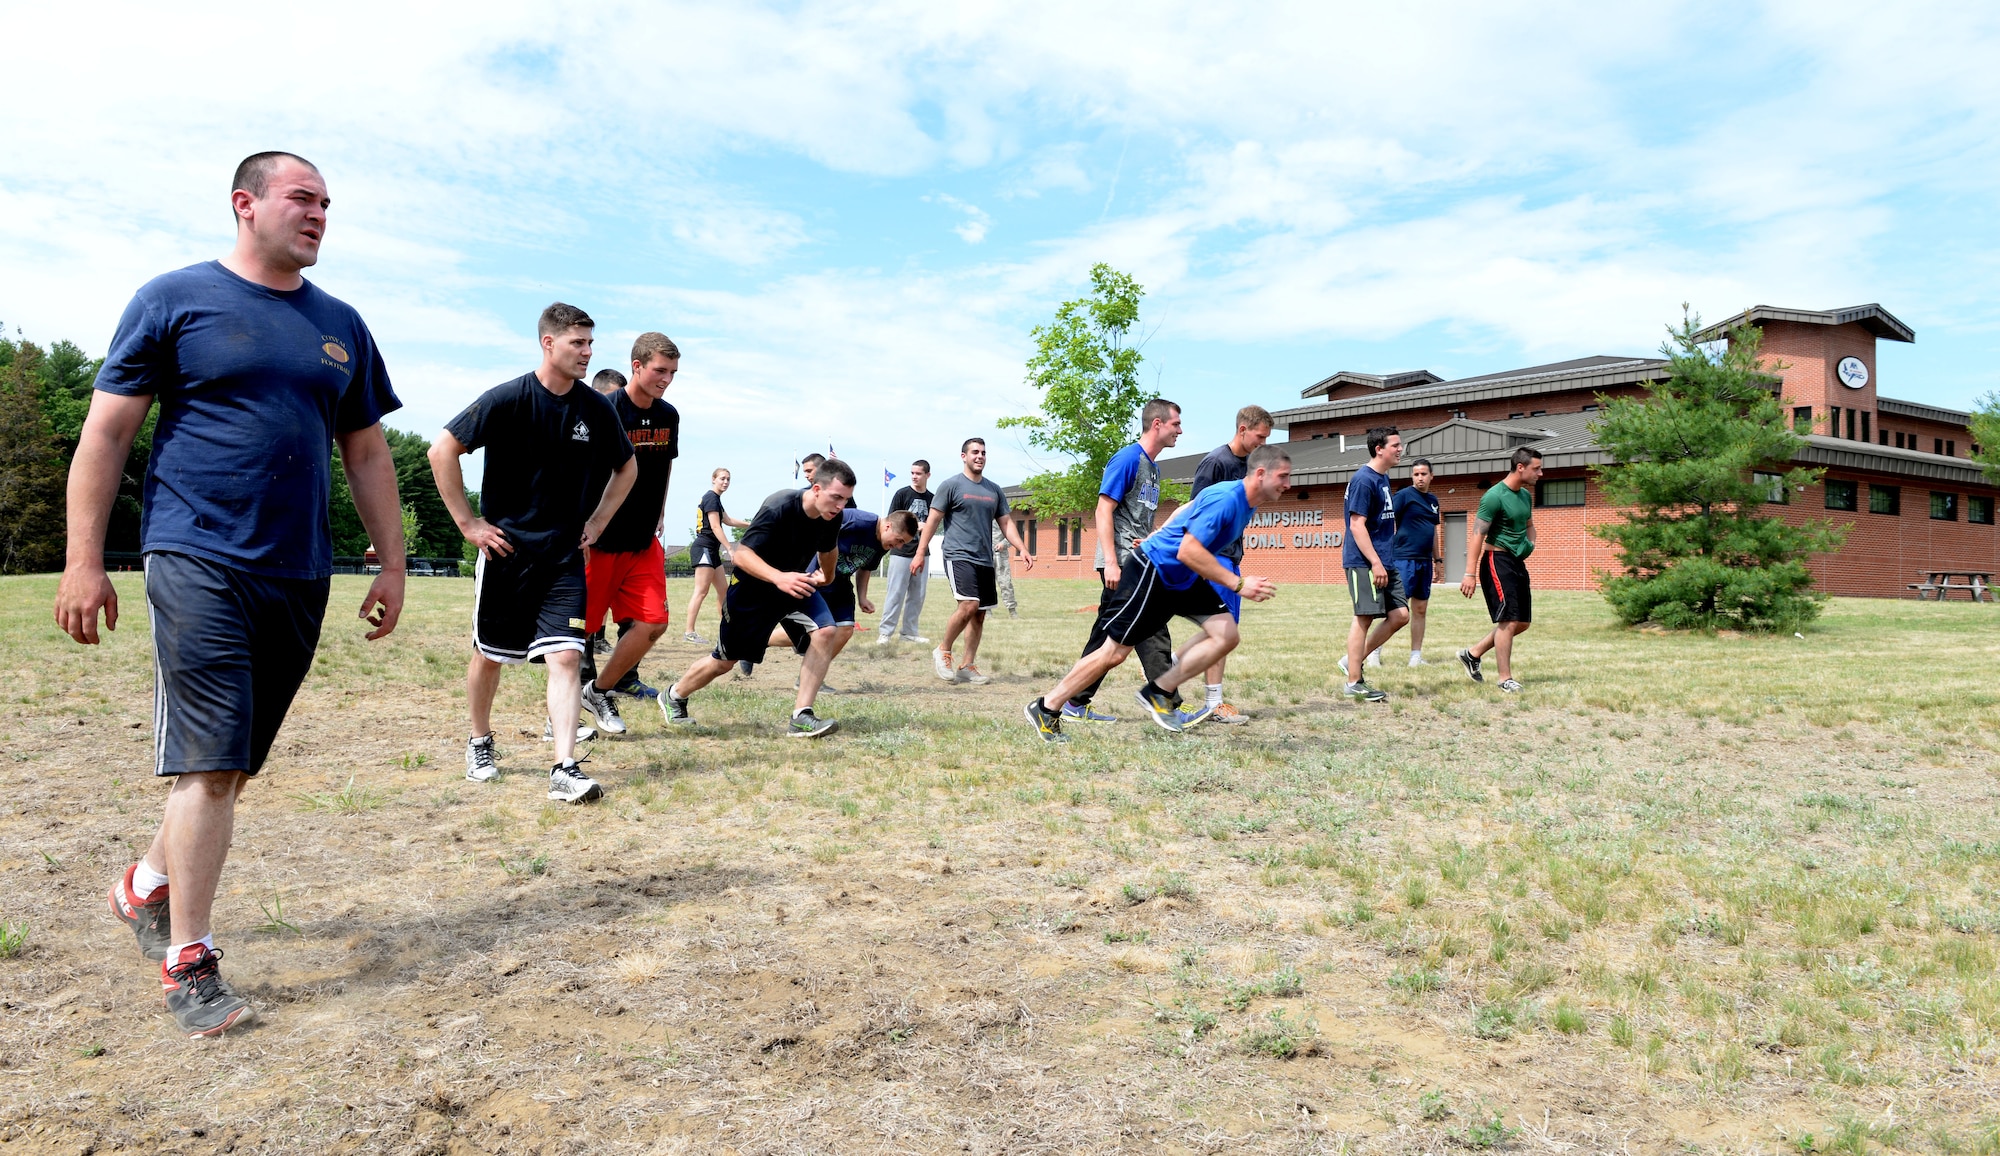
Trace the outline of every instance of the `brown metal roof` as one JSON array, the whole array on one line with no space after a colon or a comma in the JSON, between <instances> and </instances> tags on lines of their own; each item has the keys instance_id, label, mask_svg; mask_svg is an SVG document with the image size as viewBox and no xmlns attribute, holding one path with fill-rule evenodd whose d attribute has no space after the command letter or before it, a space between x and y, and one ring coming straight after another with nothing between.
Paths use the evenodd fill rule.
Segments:
<instances>
[{"instance_id":1,"label":"brown metal roof","mask_svg":"<svg viewBox=\"0 0 2000 1156\"><path fill-rule=\"evenodd\" d=\"M1289 409L1274 414L1274 427L1287 429L1296 422L1386 414L1419 407L1465 403L1502 398L1521 397L1634 384L1663 378L1667 361L1655 358L1632 358L1600 355L1468 378L1433 385L1394 390Z\"/></svg>"},{"instance_id":2,"label":"brown metal roof","mask_svg":"<svg viewBox=\"0 0 2000 1156\"><path fill-rule=\"evenodd\" d=\"M1697 335L1698 340L1709 341L1721 339L1728 329L1738 325L1772 321L1827 325L1858 323L1878 338L1903 342L1914 342L1914 331L1875 302L1870 304L1820 311L1759 305L1703 329Z\"/></svg>"}]
</instances>

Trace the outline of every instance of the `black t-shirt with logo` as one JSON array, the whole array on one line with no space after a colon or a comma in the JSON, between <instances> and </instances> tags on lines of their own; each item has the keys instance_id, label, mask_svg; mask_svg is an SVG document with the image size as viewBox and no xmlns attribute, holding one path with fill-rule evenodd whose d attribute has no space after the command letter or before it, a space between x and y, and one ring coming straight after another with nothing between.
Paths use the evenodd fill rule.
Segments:
<instances>
[{"instance_id":1,"label":"black t-shirt with logo","mask_svg":"<svg viewBox=\"0 0 2000 1156\"><path fill-rule=\"evenodd\" d=\"M805 510L803 503L805 492L788 488L772 494L760 507L737 544L754 552L758 558L781 573L805 573L818 554L836 549L842 524L841 517L829 520L814 517ZM775 587L738 569L736 581L760 594L778 594Z\"/></svg>"},{"instance_id":2,"label":"black t-shirt with logo","mask_svg":"<svg viewBox=\"0 0 2000 1156\"><path fill-rule=\"evenodd\" d=\"M726 515L720 497L712 488L704 492L699 500L697 513L698 521L696 531L692 538L691 543L696 546L704 547L711 551L720 551L721 544L714 534L710 525L709 514L713 513L719 516Z\"/></svg>"},{"instance_id":3,"label":"black t-shirt with logo","mask_svg":"<svg viewBox=\"0 0 2000 1156\"><path fill-rule=\"evenodd\" d=\"M666 498L673 462L679 455L680 417L676 408L662 399L642 410L622 388L609 396L637 462L638 474L632 487L594 548L614 552L634 552L648 549L655 538Z\"/></svg>"},{"instance_id":4,"label":"black t-shirt with logo","mask_svg":"<svg viewBox=\"0 0 2000 1156\"><path fill-rule=\"evenodd\" d=\"M634 455L609 401L579 380L561 397L547 390L533 372L489 390L448 423L445 429L469 449L487 450L480 496L481 517L501 529L519 553L556 559L579 549L583 525L594 510L612 473Z\"/></svg>"},{"instance_id":5,"label":"black t-shirt with logo","mask_svg":"<svg viewBox=\"0 0 2000 1156\"><path fill-rule=\"evenodd\" d=\"M917 523L918 537L930 511L932 493L927 490L921 493L909 486L904 486L895 493L889 507L889 512L909 511ZM913 558L916 552L916 537L907 544L892 552L896 557Z\"/></svg>"}]
</instances>

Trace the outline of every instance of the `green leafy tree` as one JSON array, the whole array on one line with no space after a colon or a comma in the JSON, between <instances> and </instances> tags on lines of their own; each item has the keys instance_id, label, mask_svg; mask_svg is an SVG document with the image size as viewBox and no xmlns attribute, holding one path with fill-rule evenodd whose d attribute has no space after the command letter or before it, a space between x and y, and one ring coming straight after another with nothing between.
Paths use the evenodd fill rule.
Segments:
<instances>
[{"instance_id":1,"label":"green leafy tree","mask_svg":"<svg viewBox=\"0 0 2000 1156\"><path fill-rule=\"evenodd\" d=\"M404 508L406 552L417 557L461 557L464 543L438 491L428 457L430 442L420 435L383 426L395 471L399 496ZM336 447L334 458L329 516L336 555L360 556L371 543L360 518Z\"/></svg>"},{"instance_id":2,"label":"green leafy tree","mask_svg":"<svg viewBox=\"0 0 2000 1156\"><path fill-rule=\"evenodd\" d=\"M1968 428L1974 451L1972 456L1982 463L1987 479L2000 486L2000 392L1989 392L1980 398L1978 406L1973 412Z\"/></svg>"},{"instance_id":3,"label":"green leafy tree","mask_svg":"<svg viewBox=\"0 0 2000 1156\"><path fill-rule=\"evenodd\" d=\"M1788 631L1818 616L1823 602L1803 557L1839 549L1846 532L1819 519L1797 526L1765 513L1773 484L1755 479L1754 470L1778 475L1785 493L1817 482L1822 471L1789 466L1803 440L1786 428L1783 407L1759 354L1761 331L1745 325L1730 329L1726 349L1714 353L1698 339L1699 319L1684 311L1683 322L1662 348L1670 363L1667 379L1650 384L1647 399L1599 399L1605 409L1596 429L1597 441L1618 463L1596 470L1608 501L1629 510L1622 520L1592 528L1617 548L1623 572L1598 575L1608 601L1626 623L1654 622L1673 628L1730 627Z\"/></svg>"},{"instance_id":4,"label":"green leafy tree","mask_svg":"<svg viewBox=\"0 0 2000 1156\"><path fill-rule=\"evenodd\" d=\"M1038 350L1026 361L1027 382L1042 394L1041 413L1000 419L999 427L1026 429L1029 443L1071 459L1067 469L1036 474L1024 481L1033 508L1047 517L1094 510L1104 466L1117 451L1136 439L1139 410L1152 397L1137 381L1142 354L1129 340L1145 290L1132 277L1100 262L1091 268L1092 295L1062 303L1051 322L1031 331ZM1162 499L1186 499L1186 486L1162 480Z\"/></svg>"},{"instance_id":5,"label":"green leafy tree","mask_svg":"<svg viewBox=\"0 0 2000 1156\"><path fill-rule=\"evenodd\" d=\"M13 342L0 341L6 348L4 366L0 366L0 573L34 573L60 569L65 554L65 496L67 461L43 405L45 355L39 347L24 340Z\"/></svg>"}]
</instances>

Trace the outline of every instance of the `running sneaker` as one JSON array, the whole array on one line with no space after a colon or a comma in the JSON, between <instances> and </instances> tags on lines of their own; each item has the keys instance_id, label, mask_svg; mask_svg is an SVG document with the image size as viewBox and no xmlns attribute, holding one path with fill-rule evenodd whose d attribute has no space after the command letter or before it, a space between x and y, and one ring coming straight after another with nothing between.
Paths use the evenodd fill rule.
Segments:
<instances>
[{"instance_id":1,"label":"running sneaker","mask_svg":"<svg viewBox=\"0 0 2000 1156\"><path fill-rule=\"evenodd\" d=\"M1420 652L1412 651L1408 664L1411 667L1417 667L1430 665L1422 656Z\"/></svg>"},{"instance_id":2,"label":"running sneaker","mask_svg":"<svg viewBox=\"0 0 2000 1156\"><path fill-rule=\"evenodd\" d=\"M627 729L610 694L600 690L591 682L586 681L582 686L582 708L592 714L601 730L611 734L624 734Z\"/></svg>"},{"instance_id":3,"label":"running sneaker","mask_svg":"<svg viewBox=\"0 0 2000 1156\"><path fill-rule=\"evenodd\" d=\"M604 794L601 785L580 770L579 764L573 760L566 760L554 765L550 773L550 786L547 797L553 801L580 804L600 798Z\"/></svg>"},{"instance_id":4,"label":"running sneaker","mask_svg":"<svg viewBox=\"0 0 2000 1156\"><path fill-rule=\"evenodd\" d=\"M1062 732L1061 725L1063 718L1069 717L1069 704L1060 712L1049 711L1040 697L1024 706L1024 715L1046 744L1066 744L1069 737Z\"/></svg>"},{"instance_id":5,"label":"running sneaker","mask_svg":"<svg viewBox=\"0 0 2000 1156\"><path fill-rule=\"evenodd\" d=\"M879 635L875 641L875 645L879 647L887 646L894 640L894 636L884 635Z\"/></svg>"},{"instance_id":6,"label":"running sneaker","mask_svg":"<svg viewBox=\"0 0 2000 1156\"><path fill-rule=\"evenodd\" d=\"M1118 717L1095 711L1089 704L1065 703L1061 713L1063 720L1092 723L1117 723Z\"/></svg>"},{"instance_id":7,"label":"running sneaker","mask_svg":"<svg viewBox=\"0 0 2000 1156\"><path fill-rule=\"evenodd\" d=\"M475 782L488 782L499 776L494 744L494 735L490 734L469 738L466 750L466 779Z\"/></svg>"},{"instance_id":8,"label":"running sneaker","mask_svg":"<svg viewBox=\"0 0 2000 1156\"><path fill-rule=\"evenodd\" d=\"M952 655L941 647L933 648L932 655L935 675L940 679L949 682L957 682L956 674L952 666Z\"/></svg>"},{"instance_id":9,"label":"running sneaker","mask_svg":"<svg viewBox=\"0 0 2000 1156\"><path fill-rule=\"evenodd\" d=\"M650 699L657 698L659 693L657 689L642 682L635 668L628 671L612 689L612 693L621 694L637 699Z\"/></svg>"},{"instance_id":10,"label":"running sneaker","mask_svg":"<svg viewBox=\"0 0 2000 1156\"><path fill-rule=\"evenodd\" d=\"M109 902L113 914L133 930L141 953L149 960L163 961L171 941L171 933L168 884L158 887L143 904L133 896L132 887L136 863L110 889Z\"/></svg>"},{"instance_id":11,"label":"running sneaker","mask_svg":"<svg viewBox=\"0 0 2000 1156\"><path fill-rule=\"evenodd\" d=\"M671 684L659 697L660 706L666 723L672 725L689 725L694 722L689 711L689 699L674 696Z\"/></svg>"},{"instance_id":12,"label":"running sneaker","mask_svg":"<svg viewBox=\"0 0 2000 1156\"><path fill-rule=\"evenodd\" d=\"M1483 682L1482 660L1471 653L1469 649L1462 649L1457 652L1457 657L1473 682Z\"/></svg>"},{"instance_id":13,"label":"running sneaker","mask_svg":"<svg viewBox=\"0 0 2000 1156\"><path fill-rule=\"evenodd\" d=\"M576 730L576 742L588 742L595 741L599 736L596 728L588 725L579 723ZM545 727L542 737L542 742L554 742L554 730L552 720L545 719Z\"/></svg>"},{"instance_id":14,"label":"running sneaker","mask_svg":"<svg viewBox=\"0 0 2000 1156\"><path fill-rule=\"evenodd\" d=\"M182 960L171 966L161 966L165 1005L174 1014L180 1030L190 1039L214 1036L253 1018L253 1012L245 999L235 993L219 975L219 964L224 952L196 944L182 948Z\"/></svg>"},{"instance_id":15,"label":"running sneaker","mask_svg":"<svg viewBox=\"0 0 2000 1156\"><path fill-rule=\"evenodd\" d=\"M1379 647L1370 652L1365 661L1365 666L1372 667L1382 667L1383 663L1381 655L1381 648Z\"/></svg>"},{"instance_id":16,"label":"running sneaker","mask_svg":"<svg viewBox=\"0 0 2000 1156\"><path fill-rule=\"evenodd\" d=\"M1498 684L1498 689L1506 693L1519 693L1523 688L1521 683L1514 679L1509 678L1502 681Z\"/></svg>"},{"instance_id":17,"label":"running sneaker","mask_svg":"<svg viewBox=\"0 0 2000 1156\"><path fill-rule=\"evenodd\" d=\"M916 635L900 635L899 637L902 641L916 644L927 645L931 642L927 637Z\"/></svg>"},{"instance_id":18,"label":"running sneaker","mask_svg":"<svg viewBox=\"0 0 2000 1156\"><path fill-rule=\"evenodd\" d=\"M589 636L590 653L595 656L607 656L612 653L614 648L607 638L605 631L599 630Z\"/></svg>"},{"instance_id":19,"label":"running sneaker","mask_svg":"<svg viewBox=\"0 0 2000 1156\"><path fill-rule=\"evenodd\" d=\"M958 669L955 677L957 682L975 685L985 685L992 681L990 677L985 675L969 664Z\"/></svg>"},{"instance_id":20,"label":"running sneaker","mask_svg":"<svg viewBox=\"0 0 2000 1156\"><path fill-rule=\"evenodd\" d=\"M1344 654L1337 659L1336 666L1338 670L1344 677L1349 676L1348 661Z\"/></svg>"},{"instance_id":21,"label":"running sneaker","mask_svg":"<svg viewBox=\"0 0 2000 1156\"><path fill-rule=\"evenodd\" d=\"M713 646L712 642L693 631L684 632L684 641L699 646Z\"/></svg>"},{"instance_id":22,"label":"running sneaker","mask_svg":"<svg viewBox=\"0 0 2000 1156\"><path fill-rule=\"evenodd\" d=\"M1180 713L1170 695L1162 691L1150 694L1144 685L1136 691L1136 699L1155 723L1166 730L1177 733L1182 729L1179 719Z\"/></svg>"},{"instance_id":23,"label":"running sneaker","mask_svg":"<svg viewBox=\"0 0 2000 1156\"><path fill-rule=\"evenodd\" d=\"M1385 701L1387 697L1386 693L1371 687L1364 681L1345 683L1344 694L1348 697L1361 699L1368 702L1380 702Z\"/></svg>"},{"instance_id":24,"label":"running sneaker","mask_svg":"<svg viewBox=\"0 0 2000 1156\"><path fill-rule=\"evenodd\" d=\"M1211 718L1216 708L1208 705L1205 699L1201 705L1191 710L1187 709L1181 709L1176 712L1176 718L1183 730L1197 725Z\"/></svg>"},{"instance_id":25,"label":"running sneaker","mask_svg":"<svg viewBox=\"0 0 2000 1156\"><path fill-rule=\"evenodd\" d=\"M748 660L738 660L734 678L741 680L750 679L754 674L754 664Z\"/></svg>"},{"instance_id":26,"label":"running sneaker","mask_svg":"<svg viewBox=\"0 0 2000 1156\"><path fill-rule=\"evenodd\" d=\"M1211 720L1223 725L1244 725L1251 721L1251 717L1237 709L1231 704L1224 702L1215 707L1210 716Z\"/></svg>"},{"instance_id":27,"label":"running sneaker","mask_svg":"<svg viewBox=\"0 0 2000 1156\"><path fill-rule=\"evenodd\" d=\"M810 709L795 714L791 719L786 732L787 737L809 739L822 737L836 731L840 725L836 720L819 720Z\"/></svg>"}]
</instances>

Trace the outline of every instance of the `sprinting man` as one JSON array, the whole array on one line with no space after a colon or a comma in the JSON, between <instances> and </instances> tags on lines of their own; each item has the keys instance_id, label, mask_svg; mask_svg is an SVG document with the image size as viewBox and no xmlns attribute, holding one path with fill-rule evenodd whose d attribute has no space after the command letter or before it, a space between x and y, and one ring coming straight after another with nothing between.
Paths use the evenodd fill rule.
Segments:
<instances>
[{"instance_id":1,"label":"sprinting man","mask_svg":"<svg viewBox=\"0 0 2000 1156\"><path fill-rule=\"evenodd\" d=\"M857 606L861 613L873 614L877 608L868 596L869 576L885 557L915 540L917 523L907 511L894 511L881 516L854 507L842 510L834 577L820 592L835 629L829 662L845 648L857 626ZM780 629L798 654L806 656L817 626L810 616L796 613L780 622ZM822 691L833 692L822 684Z\"/></svg>"},{"instance_id":2,"label":"sprinting man","mask_svg":"<svg viewBox=\"0 0 2000 1156\"><path fill-rule=\"evenodd\" d=\"M962 472L938 486L909 567L913 577L925 566L931 540L940 536L946 577L956 604L939 647L933 650L934 672L945 681L985 684L992 681L977 669L976 659L986 613L998 604L991 536L995 521L1003 519L1010 509L1002 488L982 477L988 452L983 438L968 438L961 446ZM1002 526L1007 539L1023 557L1024 570L1035 565L1010 518ZM967 641L964 664L954 670L952 648L962 633Z\"/></svg>"},{"instance_id":3,"label":"sprinting man","mask_svg":"<svg viewBox=\"0 0 2000 1156\"><path fill-rule=\"evenodd\" d=\"M1353 612L1346 653L1336 664L1345 679L1345 695L1375 703L1386 700L1387 694L1368 685L1360 672L1363 657L1379 649L1408 619L1407 598L1400 575L1391 566L1395 524L1388 472L1401 459L1402 441L1394 426L1368 429L1365 440L1371 461L1357 469L1347 485L1344 507L1347 532L1342 555Z\"/></svg>"},{"instance_id":4,"label":"sprinting man","mask_svg":"<svg viewBox=\"0 0 2000 1156\"><path fill-rule=\"evenodd\" d=\"M555 753L547 797L557 802L582 803L602 796L602 786L581 771L574 757L582 688L580 673L588 599L584 552L598 540L637 478L639 468L610 401L582 383L592 353L594 322L581 308L558 302L544 309L537 325L543 360L537 369L487 391L447 424L428 454L439 491L464 537L478 549L472 654L466 677L471 731L466 750L466 779L487 782L499 776L490 711L503 667L536 661L547 664L547 707ZM480 514L473 514L465 493L460 458L484 446L486 453Z\"/></svg>"},{"instance_id":5,"label":"sprinting man","mask_svg":"<svg viewBox=\"0 0 2000 1156\"><path fill-rule=\"evenodd\" d=\"M607 367L593 376L591 383L593 389L609 398L627 386L629 380L616 369Z\"/></svg>"},{"instance_id":6,"label":"sprinting man","mask_svg":"<svg viewBox=\"0 0 2000 1156\"><path fill-rule=\"evenodd\" d=\"M1393 561L1408 600L1411 642L1410 667L1428 665L1422 657L1428 606L1436 565L1443 560L1439 501L1432 491L1434 476L1429 459L1418 459L1412 466L1412 484L1394 493L1392 501L1396 530L1392 545Z\"/></svg>"},{"instance_id":7,"label":"sprinting man","mask_svg":"<svg viewBox=\"0 0 2000 1156\"><path fill-rule=\"evenodd\" d=\"M1502 692L1519 693L1522 685L1513 678L1511 662L1514 639L1529 630L1532 619L1531 583L1526 560L1535 548L1536 537L1532 518L1533 488L1543 473L1543 456L1533 448L1519 447L1512 453L1510 473L1483 496L1468 532L1467 571L1460 584L1461 595L1471 598L1475 583L1482 589L1494 629L1472 647L1458 652L1459 659L1474 682L1483 681L1482 658L1489 651L1495 652Z\"/></svg>"},{"instance_id":8,"label":"sprinting man","mask_svg":"<svg viewBox=\"0 0 2000 1156\"><path fill-rule=\"evenodd\" d=\"M728 528L748 528L749 522L728 515L720 499L732 482L729 469L719 467L712 471L710 486L698 501L698 528L690 543L689 552L694 571L694 588L689 605L685 641L698 645L713 645L699 634L696 627L700 609L708 592L713 588L719 603L726 591L725 565L729 561Z\"/></svg>"},{"instance_id":9,"label":"sprinting man","mask_svg":"<svg viewBox=\"0 0 2000 1156\"><path fill-rule=\"evenodd\" d=\"M1248 456L1268 441L1274 424L1271 414L1265 408L1253 404L1244 407L1236 414L1234 435L1230 441L1212 451L1198 464L1191 487L1191 497L1219 482L1240 480L1248 474ZM1206 672L1204 703L1181 720L1184 726L1208 719L1224 724L1237 725L1249 722L1249 717L1222 700L1226 660L1217 663ZM1243 554L1241 535L1217 551L1217 557L1233 572L1240 573ZM1219 589L1233 616L1240 619L1240 599L1225 587Z\"/></svg>"},{"instance_id":10,"label":"sprinting man","mask_svg":"<svg viewBox=\"0 0 2000 1156\"><path fill-rule=\"evenodd\" d=\"M907 562L916 555L917 543L913 540L891 553L892 557L903 559L902 563L890 562L884 570L887 589L877 639L878 645L887 644L893 639L924 645L930 640L921 635L919 620L927 592L928 566L912 569ZM910 464L909 484L896 490L889 505L890 512L908 512L920 527L929 515L933 496L928 488L931 467L927 460L919 459Z\"/></svg>"},{"instance_id":11,"label":"sprinting man","mask_svg":"<svg viewBox=\"0 0 2000 1156\"><path fill-rule=\"evenodd\" d=\"M648 699L658 694L640 680L636 665L668 629L664 547L660 539L672 467L680 448L680 414L664 397L678 371L680 353L675 343L663 333L645 332L635 340L631 353L632 374L626 386L608 397L634 455L638 472L631 488L596 542L586 551L587 621L600 626L607 611L619 626L618 645L600 670L588 649L582 657L582 704L606 733L626 732L613 693Z\"/></svg>"},{"instance_id":12,"label":"sprinting man","mask_svg":"<svg viewBox=\"0 0 2000 1156\"><path fill-rule=\"evenodd\" d=\"M1252 451L1244 480L1220 483L1206 488L1129 554L1119 581L1126 593L1105 630L1106 643L1081 659L1055 687L1023 709L1028 720L1047 743L1067 742L1061 728L1068 696L1099 681L1129 656L1138 643L1175 615L1192 619L1202 630L1160 678L1150 678L1137 692L1138 701L1156 724L1175 733L1183 729L1171 690L1226 656L1241 641L1236 621L1226 608L1217 585L1257 602L1270 598L1277 588L1268 578L1237 575L1219 561L1214 552L1243 532L1258 506L1282 496L1290 487L1290 455L1270 444Z\"/></svg>"},{"instance_id":13,"label":"sprinting man","mask_svg":"<svg viewBox=\"0 0 2000 1156\"><path fill-rule=\"evenodd\" d=\"M669 724L690 724L689 698L739 662L753 664L763 661L774 629L793 614L802 615L812 623L811 642L801 670L795 703L786 734L796 738L818 738L836 731L838 722L816 718L813 707L835 650L835 623L821 592L835 577L842 512L856 482L853 470L837 458L818 462L813 484L803 490L783 489L767 498L734 548L735 577L725 596L718 641L711 656L698 659L660 698Z\"/></svg>"},{"instance_id":14,"label":"sprinting man","mask_svg":"<svg viewBox=\"0 0 2000 1156\"><path fill-rule=\"evenodd\" d=\"M213 900L230 845L237 799L261 767L314 656L329 593L332 545L327 516L332 446L337 443L355 504L383 566L359 608L374 641L394 631L404 601L405 557L396 478L380 420L400 407L376 343L358 312L301 277L317 260L331 202L321 173L290 152L263 152L242 160L231 181L236 240L227 256L159 276L139 289L121 317L103 363L68 475L66 563L53 608L60 629L84 645L99 644L98 613L109 631L117 626L119 601L102 563L106 528L130 446L156 399L161 407L145 481L142 547L155 669L153 774L171 779L162 819L146 852L112 884L111 911L132 929L144 958L159 961L166 1006L188 1038L217 1035L252 1018L252 1006L221 978L211 922Z\"/></svg>"},{"instance_id":15,"label":"sprinting man","mask_svg":"<svg viewBox=\"0 0 2000 1156\"><path fill-rule=\"evenodd\" d=\"M800 462L800 468L808 488L812 484L816 476L816 471L821 463L830 460L827 455L816 453L807 454ZM858 504L851 494L845 504L846 508L857 508Z\"/></svg>"},{"instance_id":16,"label":"sprinting man","mask_svg":"<svg viewBox=\"0 0 2000 1156\"><path fill-rule=\"evenodd\" d=\"M1115 453L1103 471L1094 517L1097 540L1095 567L1101 583L1100 606L1083 653L1085 657L1098 651L1108 636L1104 631L1129 592L1121 588L1123 567L1137 543L1153 532L1159 497L1160 470L1156 462L1162 450L1175 446L1183 426L1179 406L1164 399L1154 399L1141 407L1139 440ZM1164 619L1158 620L1156 632L1136 642L1143 672L1149 681L1157 680L1173 662L1172 641ZM1071 721L1113 723L1117 717L1092 709L1097 683L1082 686L1062 708ZM1108 555L1105 543L1113 543Z\"/></svg>"}]
</instances>

